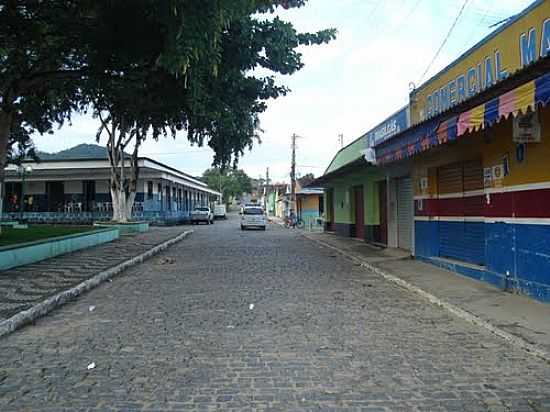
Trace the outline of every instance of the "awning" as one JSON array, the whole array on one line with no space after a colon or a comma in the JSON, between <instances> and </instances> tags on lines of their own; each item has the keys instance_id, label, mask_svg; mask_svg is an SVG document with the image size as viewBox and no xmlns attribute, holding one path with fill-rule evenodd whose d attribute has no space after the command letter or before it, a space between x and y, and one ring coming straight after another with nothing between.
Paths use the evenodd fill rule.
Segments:
<instances>
[{"instance_id":1,"label":"awning","mask_svg":"<svg viewBox=\"0 0 550 412\"><path fill-rule=\"evenodd\" d=\"M387 163L400 160L431 148L457 139L466 134L488 127L512 115L524 114L529 110L534 111L537 106L546 106L550 100L550 74L547 73L470 109L442 120L441 117L429 120L400 134L397 138L385 142L379 146L375 147L377 163Z\"/></svg>"},{"instance_id":2,"label":"awning","mask_svg":"<svg viewBox=\"0 0 550 412\"><path fill-rule=\"evenodd\" d=\"M350 173L358 172L362 170L370 165L363 157L361 157L331 172L325 174L314 180L304 187L307 188L314 188L318 187L323 188L329 186L337 179L344 177Z\"/></svg>"},{"instance_id":3,"label":"awning","mask_svg":"<svg viewBox=\"0 0 550 412\"><path fill-rule=\"evenodd\" d=\"M546 74L485 103L465 112L461 113L458 118L457 131L458 136L485 128L503 119L507 119L511 115L516 116L519 114L524 114L529 110L534 111L538 105L545 106L550 99L550 74Z\"/></svg>"},{"instance_id":4,"label":"awning","mask_svg":"<svg viewBox=\"0 0 550 412\"><path fill-rule=\"evenodd\" d=\"M421 126L414 129L409 133L405 133L398 139L393 139L382 145L375 147L377 163L386 163L403 159L425 150L434 145L437 138L436 132L439 122L435 121L424 122Z\"/></svg>"}]
</instances>

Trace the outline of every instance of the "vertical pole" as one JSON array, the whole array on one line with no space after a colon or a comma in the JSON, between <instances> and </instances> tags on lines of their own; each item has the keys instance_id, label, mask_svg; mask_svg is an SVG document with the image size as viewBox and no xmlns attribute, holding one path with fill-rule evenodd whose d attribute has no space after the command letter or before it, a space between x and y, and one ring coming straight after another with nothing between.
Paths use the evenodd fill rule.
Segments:
<instances>
[{"instance_id":1,"label":"vertical pole","mask_svg":"<svg viewBox=\"0 0 550 412\"><path fill-rule=\"evenodd\" d=\"M20 207L20 223L24 222L23 221L23 213L24 203L25 189L24 184L25 186L25 172L23 166L21 166L21 188Z\"/></svg>"},{"instance_id":2,"label":"vertical pole","mask_svg":"<svg viewBox=\"0 0 550 412\"><path fill-rule=\"evenodd\" d=\"M221 174L222 172L220 167L219 172L219 192L222 199L219 202L221 205L223 202L222 183L222 176Z\"/></svg>"},{"instance_id":3,"label":"vertical pole","mask_svg":"<svg viewBox=\"0 0 550 412\"><path fill-rule=\"evenodd\" d=\"M119 214L118 218L119 222L123 215L123 213L127 212L122 210L122 206L126 207L126 202L123 202L124 190L123 192L124 178L124 154L122 146L120 146L120 156L121 160L120 175L119 206Z\"/></svg>"},{"instance_id":4,"label":"vertical pole","mask_svg":"<svg viewBox=\"0 0 550 412\"><path fill-rule=\"evenodd\" d=\"M295 188L296 182L296 143L297 135L293 133L292 137L291 150L292 148L291 159L291 171L290 175L291 179L291 205L290 209L296 214L295 206L296 204L296 186Z\"/></svg>"}]
</instances>

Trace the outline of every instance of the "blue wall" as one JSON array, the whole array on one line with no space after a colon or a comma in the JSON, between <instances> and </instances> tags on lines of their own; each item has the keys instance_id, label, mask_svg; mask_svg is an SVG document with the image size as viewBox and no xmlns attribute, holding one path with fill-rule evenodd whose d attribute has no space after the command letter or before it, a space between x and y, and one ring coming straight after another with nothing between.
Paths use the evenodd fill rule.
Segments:
<instances>
[{"instance_id":1,"label":"blue wall","mask_svg":"<svg viewBox=\"0 0 550 412\"><path fill-rule=\"evenodd\" d=\"M427 221L415 221L415 253L416 257L471 277L491 283L498 287L515 290L545 302L550 302L550 225L491 223L474 223ZM451 263L441 262L440 257L449 257L448 237L455 230L459 242L463 242L463 247L455 248L453 258L458 260ZM482 254L486 265L472 268L467 265L460 265L460 261L476 264ZM484 239L480 244L478 239L472 241L471 232L476 236L483 234ZM441 243L441 231L445 234Z\"/></svg>"}]
</instances>

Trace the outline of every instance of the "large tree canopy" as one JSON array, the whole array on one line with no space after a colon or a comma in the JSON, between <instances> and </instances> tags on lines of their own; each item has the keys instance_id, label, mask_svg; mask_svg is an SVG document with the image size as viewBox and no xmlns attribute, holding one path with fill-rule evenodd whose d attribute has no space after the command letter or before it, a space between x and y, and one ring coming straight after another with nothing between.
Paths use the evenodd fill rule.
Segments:
<instances>
[{"instance_id":1,"label":"large tree canopy","mask_svg":"<svg viewBox=\"0 0 550 412\"><path fill-rule=\"evenodd\" d=\"M200 145L207 144L215 151L214 164L224 167L236 163L247 147L251 148L259 132L258 114L266 110L266 100L284 95L288 91L283 85L277 85L273 76L256 76L253 70L261 67L275 74L292 74L303 66L297 46L326 43L336 35L332 29L313 33L298 33L291 24L271 15L278 8L302 7L306 0L242 0L220 1L188 0L51 0L0 0L0 179L6 159L8 140L36 131L42 133L51 131L54 124L60 124L76 110L91 111L101 119L100 132L108 131L114 153L137 137L175 135L178 130L184 130L191 142Z\"/></svg>"}]
</instances>

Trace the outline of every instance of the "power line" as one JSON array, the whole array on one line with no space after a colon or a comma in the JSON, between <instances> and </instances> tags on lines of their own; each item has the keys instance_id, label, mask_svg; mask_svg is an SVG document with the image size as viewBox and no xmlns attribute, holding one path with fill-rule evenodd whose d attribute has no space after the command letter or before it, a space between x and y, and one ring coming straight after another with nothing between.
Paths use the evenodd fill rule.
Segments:
<instances>
[{"instance_id":1,"label":"power line","mask_svg":"<svg viewBox=\"0 0 550 412\"><path fill-rule=\"evenodd\" d=\"M437 58L450 37L455 27L465 8L470 1L471 0L465 0L448 32L439 48L433 58L420 78L417 84L420 84L424 78L424 77L428 72Z\"/></svg>"}]
</instances>

